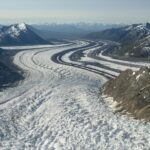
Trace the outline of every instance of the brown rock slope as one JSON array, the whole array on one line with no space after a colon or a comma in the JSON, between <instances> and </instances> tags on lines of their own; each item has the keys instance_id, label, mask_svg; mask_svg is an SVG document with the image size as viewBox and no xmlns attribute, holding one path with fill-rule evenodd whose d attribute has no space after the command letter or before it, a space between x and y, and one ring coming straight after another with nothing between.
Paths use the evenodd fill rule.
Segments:
<instances>
[{"instance_id":1,"label":"brown rock slope","mask_svg":"<svg viewBox=\"0 0 150 150\"><path fill-rule=\"evenodd\" d=\"M121 109L116 109L119 110L121 112L127 112L129 113L137 119L143 119L147 121L150 121L150 69L148 68L141 68L140 70L135 72L131 70L127 70L123 72L115 79L113 79L109 81L104 85L103 92L106 95L114 98L114 102L115 100L118 104L116 107Z\"/></svg>"}]
</instances>

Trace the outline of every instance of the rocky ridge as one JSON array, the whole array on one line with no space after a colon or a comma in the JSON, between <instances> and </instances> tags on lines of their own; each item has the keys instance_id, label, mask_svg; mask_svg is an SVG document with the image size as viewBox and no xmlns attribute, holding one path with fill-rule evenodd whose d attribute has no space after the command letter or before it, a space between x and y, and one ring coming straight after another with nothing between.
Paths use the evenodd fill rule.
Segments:
<instances>
[{"instance_id":1,"label":"rocky ridge","mask_svg":"<svg viewBox=\"0 0 150 150\"><path fill-rule=\"evenodd\" d=\"M147 121L150 121L150 68L144 67L139 70L140 71L135 72L131 70L127 70L123 72L115 79L113 79L109 81L104 85L103 90L103 94L109 96L107 97L112 97L114 102L116 103L115 108L116 111L114 112L120 112L124 114L129 114L135 118L138 119L143 119Z\"/></svg>"}]
</instances>

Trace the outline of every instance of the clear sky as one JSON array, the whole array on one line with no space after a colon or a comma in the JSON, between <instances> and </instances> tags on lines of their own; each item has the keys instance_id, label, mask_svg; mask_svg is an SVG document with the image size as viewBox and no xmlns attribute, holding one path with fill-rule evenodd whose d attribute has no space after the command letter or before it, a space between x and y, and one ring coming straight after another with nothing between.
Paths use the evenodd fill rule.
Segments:
<instances>
[{"instance_id":1,"label":"clear sky","mask_svg":"<svg viewBox=\"0 0 150 150\"><path fill-rule=\"evenodd\" d=\"M16 22L39 23L46 23L50 22L65 23L85 22L98 23L126 23L124 24L133 23L146 22L150 21L150 0L0 0L0 23L12 23Z\"/></svg>"}]
</instances>

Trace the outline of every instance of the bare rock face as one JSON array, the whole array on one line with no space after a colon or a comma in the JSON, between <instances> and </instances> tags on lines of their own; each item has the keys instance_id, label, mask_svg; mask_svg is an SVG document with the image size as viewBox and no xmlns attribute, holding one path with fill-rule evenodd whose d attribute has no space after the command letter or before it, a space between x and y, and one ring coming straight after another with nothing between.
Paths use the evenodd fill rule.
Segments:
<instances>
[{"instance_id":1,"label":"bare rock face","mask_svg":"<svg viewBox=\"0 0 150 150\"><path fill-rule=\"evenodd\" d=\"M145 119L146 121L150 121L150 69L146 67L142 68L139 71L135 72L131 70L127 70L123 72L115 79L113 79L109 81L105 84L103 89L103 93L108 96L113 97L114 101L116 101L118 104L119 111L124 112L126 112L125 111L129 113L137 119Z\"/></svg>"}]
</instances>

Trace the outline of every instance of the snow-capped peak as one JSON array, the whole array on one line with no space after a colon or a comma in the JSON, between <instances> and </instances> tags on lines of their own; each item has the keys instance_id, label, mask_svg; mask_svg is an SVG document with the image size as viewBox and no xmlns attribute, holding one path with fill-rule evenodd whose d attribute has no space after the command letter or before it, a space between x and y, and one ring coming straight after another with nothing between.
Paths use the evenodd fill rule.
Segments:
<instances>
[{"instance_id":1,"label":"snow-capped peak","mask_svg":"<svg viewBox=\"0 0 150 150\"><path fill-rule=\"evenodd\" d=\"M27 28L26 24L24 23L20 23L19 25L18 23L18 28L21 30L26 30Z\"/></svg>"},{"instance_id":2,"label":"snow-capped peak","mask_svg":"<svg viewBox=\"0 0 150 150\"><path fill-rule=\"evenodd\" d=\"M137 32L143 34L145 36L146 36L150 35L150 26L147 22L146 24L136 24L130 25L125 27L124 30L130 32Z\"/></svg>"},{"instance_id":3,"label":"snow-capped peak","mask_svg":"<svg viewBox=\"0 0 150 150\"><path fill-rule=\"evenodd\" d=\"M5 33L10 35L12 37L18 37L19 36L21 32L26 32L27 31L27 27L25 23L21 23L19 24L11 25L6 31Z\"/></svg>"}]
</instances>

